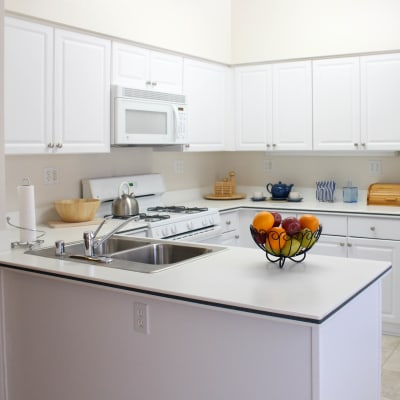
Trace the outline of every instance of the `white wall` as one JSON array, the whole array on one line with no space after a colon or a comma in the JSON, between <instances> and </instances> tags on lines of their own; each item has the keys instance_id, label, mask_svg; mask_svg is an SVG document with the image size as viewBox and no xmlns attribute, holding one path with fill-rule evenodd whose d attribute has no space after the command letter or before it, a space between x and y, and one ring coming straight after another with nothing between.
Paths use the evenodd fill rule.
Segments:
<instances>
[{"instance_id":1,"label":"white wall","mask_svg":"<svg viewBox=\"0 0 400 400\"><path fill-rule=\"evenodd\" d=\"M5 10L30 16L116 37L187 54L226 63L230 63L230 43L231 37L230 0L98 0L5 0Z\"/></svg>"},{"instance_id":2,"label":"white wall","mask_svg":"<svg viewBox=\"0 0 400 400\"><path fill-rule=\"evenodd\" d=\"M393 50L400 50L400 1L395 0L232 0L232 64L336 55Z\"/></svg>"},{"instance_id":3,"label":"white wall","mask_svg":"<svg viewBox=\"0 0 400 400\"><path fill-rule=\"evenodd\" d=\"M3 189L6 187L5 156L4 155L4 125L3 123L4 119L3 110L3 27L4 5L4 1L0 0L0 252L9 249L10 245L9 234L6 229L5 217L7 208L6 199L6 190ZM1 398L2 386L2 380L0 376L0 396ZM1 367L0 372L1 374Z\"/></svg>"}]
</instances>

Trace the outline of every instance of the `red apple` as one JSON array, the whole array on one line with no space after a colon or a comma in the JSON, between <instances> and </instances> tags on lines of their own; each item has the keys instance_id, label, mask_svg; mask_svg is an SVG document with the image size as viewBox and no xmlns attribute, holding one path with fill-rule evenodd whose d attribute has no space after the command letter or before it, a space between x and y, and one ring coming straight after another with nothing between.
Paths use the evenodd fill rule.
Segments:
<instances>
[{"instance_id":1,"label":"red apple","mask_svg":"<svg viewBox=\"0 0 400 400\"><path fill-rule=\"evenodd\" d=\"M273 227L279 227L282 221L282 218L280 213L279 212L271 211L271 213L274 217L274 222Z\"/></svg>"},{"instance_id":2,"label":"red apple","mask_svg":"<svg viewBox=\"0 0 400 400\"><path fill-rule=\"evenodd\" d=\"M284 228L287 233L287 234L291 236L296 234L301 231L301 228L300 223L296 217L286 217L282 222L282 227Z\"/></svg>"}]
</instances>

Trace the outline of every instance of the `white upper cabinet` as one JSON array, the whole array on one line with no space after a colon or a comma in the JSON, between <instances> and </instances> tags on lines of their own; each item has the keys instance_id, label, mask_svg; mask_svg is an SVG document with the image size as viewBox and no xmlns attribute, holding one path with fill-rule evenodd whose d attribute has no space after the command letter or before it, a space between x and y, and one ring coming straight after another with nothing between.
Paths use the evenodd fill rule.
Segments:
<instances>
[{"instance_id":1,"label":"white upper cabinet","mask_svg":"<svg viewBox=\"0 0 400 400\"><path fill-rule=\"evenodd\" d=\"M5 18L5 149L7 154L71 153L108 152L110 147L110 41L95 37L56 29L43 25L10 18Z\"/></svg>"},{"instance_id":2,"label":"white upper cabinet","mask_svg":"<svg viewBox=\"0 0 400 400\"><path fill-rule=\"evenodd\" d=\"M123 86L142 89L150 89L158 91L173 93L182 93L183 75L183 57L149 50L147 49L116 42L113 42L112 53L112 83Z\"/></svg>"},{"instance_id":3,"label":"white upper cabinet","mask_svg":"<svg viewBox=\"0 0 400 400\"><path fill-rule=\"evenodd\" d=\"M313 128L314 150L356 150L362 148L360 134L360 82L359 57L345 57L347 58L327 59L313 61Z\"/></svg>"},{"instance_id":4,"label":"white upper cabinet","mask_svg":"<svg viewBox=\"0 0 400 400\"><path fill-rule=\"evenodd\" d=\"M52 141L53 89L53 28L12 18L6 16L4 31L5 35L4 48L4 97L5 153L10 154L43 153L47 148L47 144Z\"/></svg>"},{"instance_id":5,"label":"white upper cabinet","mask_svg":"<svg viewBox=\"0 0 400 400\"><path fill-rule=\"evenodd\" d=\"M102 152L109 151L110 141L110 42L106 40L95 37L62 30L55 30L55 73L54 142L56 147L62 148L62 153L91 152Z\"/></svg>"},{"instance_id":6,"label":"white upper cabinet","mask_svg":"<svg viewBox=\"0 0 400 400\"><path fill-rule=\"evenodd\" d=\"M278 63L273 65L273 137L272 148L275 150L312 150L312 88L311 61L300 61L298 62Z\"/></svg>"},{"instance_id":7,"label":"white upper cabinet","mask_svg":"<svg viewBox=\"0 0 400 400\"><path fill-rule=\"evenodd\" d=\"M265 150L267 145L272 145L272 66L268 65L260 65L262 66L241 67L235 68L235 78L236 98L235 111L236 139L236 148L239 150Z\"/></svg>"},{"instance_id":8,"label":"white upper cabinet","mask_svg":"<svg viewBox=\"0 0 400 400\"><path fill-rule=\"evenodd\" d=\"M367 150L400 150L400 114L399 110L400 98L400 53L395 54L391 54L371 56L363 56L360 58L361 66L361 136L363 144Z\"/></svg>"},{"instance_id":9,"label":"white upper cabinet","mask_svg":"<svg viewBox=\"0 0 400 400\"><path fill-rule=\"evenodd\" d=\"M184 93L187 97L188 109L189 144L185 149L189 151L217 151L225 149L225 136L227 109L227 103L228 68L217 64L188 59L184 59Z\"/></svg>"},{"instance_id":10,"label":"white upper cabinet","mask_svg":"<svg viewBox=\"0 0 400 400\"><path fill-rule=\"evenodd\" d=\"M237 139L236 148L242 150L268 150L272 151L301 150L312 150L312 125L311 121L312 109L311 62L292 62L267 65L239 67L235 69L236 93L236 102L235 106L236 118L236 135Z\"/></svg>"}]
</instances>

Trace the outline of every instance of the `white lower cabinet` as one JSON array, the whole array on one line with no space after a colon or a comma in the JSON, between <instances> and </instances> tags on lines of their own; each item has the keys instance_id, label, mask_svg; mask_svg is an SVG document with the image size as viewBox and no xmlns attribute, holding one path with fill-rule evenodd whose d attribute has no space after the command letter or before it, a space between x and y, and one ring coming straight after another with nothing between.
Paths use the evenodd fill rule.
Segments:
<instances>
[{"instance_id":1,"label":"white lower cabinet","mask_svg":"<svg viewBox=\"0 0 400 400\"><path fill-rule=\"evenodd\" d=\"M240 245L239 222L239 211L231 211L230 212L222 213L221 218L222 234L219 240L219 244L223 245L236 246Z\"/></svg>"}]
</instances>

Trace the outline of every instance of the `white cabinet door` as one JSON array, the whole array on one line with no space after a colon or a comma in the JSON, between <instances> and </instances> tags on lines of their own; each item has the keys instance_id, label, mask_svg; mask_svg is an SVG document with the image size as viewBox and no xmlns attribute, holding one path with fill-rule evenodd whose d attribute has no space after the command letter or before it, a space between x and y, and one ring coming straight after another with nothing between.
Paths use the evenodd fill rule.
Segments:
<instances>
[{"instance_id":1,"label":"white cabinet door","mask_svg":"<svg viewBox=\"0 0 400 400\"><path fill-rule=\"evenodd\" d=\"M5 21L4 62L4 73L5 153L10 154L43 153L47 151L47 144L51 142L52 132L52 121L53 59L53 28L46 26L6 17Z\"/></svg>"},{"instance_id":2,"label":"white cabinet door","mask_svg":"<svg viewBox=\"0 0 400 400\"><path fill-rule=\"evenodd\" d=\"M361 129L362 141L366 149L371 150L398 150L400 147L400 115L398 106L400 103L400 53L391 54L361 57Z\"/></svg>"},{"instance_id":3,"label":"white cabinet door","mask_svg":"<svg viewBox=\"0 0 400 400\"><path fill-rule=\"evenodd\" d=\"M344 57L346 58L328 59L313 61L313 144L314 150L352 150L362 148L360 141L360 82L359 61L359 57Z\"/></svg>"},{"instance_id":4,"label":"white cabinet door","mask_svg":"<svg viewBox=\"0 0 400 400\"><path fill-rule=\"evenodd\" d=\"M109 151L110 145L110 41L95 37L62 30L55 30L55 83L54 144L62 153L77 152L104 152Z\"/></svg>"},{"instance_id":5,"label":"white cabinet door","mask_svg":"<svg viewBox=\"0 0 400 400\"><path fill-rule=\"evenodd\" d=\"M263 65L261 66L239 67L235 69L235 77L236 99L235 105L236 115L236 148L239 150L266 150L268 144L271 149L272 141L272 65Z\"/></svg>"},{"instance_id":6,"label":"white cabinet door","mask_svg":"<svg viewBox=\"0 0 400 400\"><path fill-rule=\"evenodd\" d=\"M151 60L150 64L151 72L150 74L151 78L151 83L155 90L172 93L182 93L183 77L183 58L181 57L169 54L153 51L151 54Z\"/></svg>"},{"instance_id":7,"label":"white cabinet door","mask_svg":"<svg viewBox=\"0 0 400 400\"><path fill-rule=\"evenodd\" d=\"M153 51L143 48L117 42L113 42L112 49L112 83L123 86L142 89L152 89L163 92L178 93L182 93L183 75L183 58L179 56Z\"/></svg>"},{"instance_id":8,"label":"white cabinet door","mask_svg":"<svg viewBox=\"0 0 400 400\"><path fill-rule=\"evenodd\" d=\"M272 145L274 150L312 150L312 92L311 61L300 61L298 62L278 63L273 65L273 141Z\"/></svg>"},{"instance_id":9,"label":"white cabinet door","mask_svg":"<svg viewBox=\"0 0 400 400\"><path fill-rule=\"evenodd\" d=\"M317 243L316 242L310 251L313 254L317 254L330 256L347 257L347 238L342 236L321 235Z\"/></svg>"},{"instance_id":10,"label":"white cabinet door","mask_svg":"<svg viewBox=\"0 0 400 400\"><path fill-rule=\"evenodd\" d=\"M188 59L184 59L184 92L187 97L188 107L189 146L184 149L188 151L217 151L224 150L225 140L225 121L227 110L226 104L227 82L228 67L221 66L216 64Z\"/></svg>"}]
</instances>

